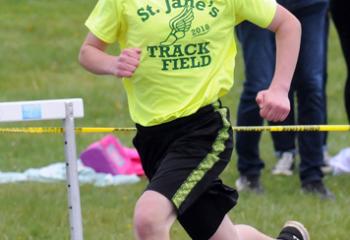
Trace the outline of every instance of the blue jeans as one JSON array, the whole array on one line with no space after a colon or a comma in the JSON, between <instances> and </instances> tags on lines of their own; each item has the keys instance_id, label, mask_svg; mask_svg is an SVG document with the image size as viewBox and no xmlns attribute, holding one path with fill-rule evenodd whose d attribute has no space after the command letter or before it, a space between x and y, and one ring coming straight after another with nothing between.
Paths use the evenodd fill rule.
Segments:
<instances>
[{"instance_id":1,"label":"blue jeans","mask_svg":"<svg viewBox=\"0 0 350 240\"><path fill-rule=\"evenodd\" d=\"M289 96L292 110L285 121L276 125L292 125L296 124L308 125L325 123L324 75L325 43L326 15L328 8L328 1L321 2L307 6L298 7L295 1L279 1L298 18L302 25L303 30L300 53ZM274 72L275 62L275 41L274 34L267 30L259 28L251 23L245 22L236 27L237 35L242 45L246 77L238 109L237 120L237 126L244 126L263 125L263 120L259 114L259 108L254 99L258 92L269 87ZM303 183L322 179L323 175L320 168L323 163L323 136L321 132L305 132L301 133L286 132L272 134L274 145L276 151L295 151L297 139L301 162L299 167L300 173L300 178ZM260 133L250 133L238 132L236 136L236 149L238 156L238 169L241 175L254 176L259 176L264 164L259 155L259 147Z\"/></svg>"}]
</instances>

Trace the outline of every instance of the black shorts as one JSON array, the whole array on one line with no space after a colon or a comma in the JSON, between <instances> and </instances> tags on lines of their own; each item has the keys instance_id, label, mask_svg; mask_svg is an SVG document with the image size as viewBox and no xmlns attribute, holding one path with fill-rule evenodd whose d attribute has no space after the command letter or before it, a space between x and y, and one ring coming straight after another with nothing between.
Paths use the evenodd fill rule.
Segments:
<instances>
[{"instance_id":1,"label":"black shorts","mask_svg":"<svg viewBox=\"0 0 350 240\"><path fill-rule=\"evenodd\" d=\"M170 122L150 127L144 127L136 124L137 132L133 142L140 155L145 173L149 180L148 190L153 190L163 195L173 203L177 212L179 222L185 229L192 239L209 239L216 231L228 211L235 206L238 198L237 192L233 189L224 185L218 177L230 160L233 148L233 136L232 129L229 119L229 112L227 108L222 107L220 102L202 108L192 115L174 120Z\"/></svg>"}]
</instances>

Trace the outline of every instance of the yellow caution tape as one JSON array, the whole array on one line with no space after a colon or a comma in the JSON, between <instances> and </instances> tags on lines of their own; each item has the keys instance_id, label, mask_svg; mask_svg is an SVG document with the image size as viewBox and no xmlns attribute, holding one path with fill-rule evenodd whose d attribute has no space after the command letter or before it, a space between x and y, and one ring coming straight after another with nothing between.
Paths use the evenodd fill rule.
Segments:
<instances>
[{"instance_id":1,"label":"yellow caution tape","mask_svg":"<svg viewBox=\"0 0 350 240\"><path fill-rule=\"evenodd\" d=\"M321 132L342 131L350 131L350 125L288 125L286 126L249 126L233 127L234 132L235 131L252 132L260 132L264 131L275 132L303 132L310 131L317 132L321 131Z\"/></svg>"},{"instance_id":2,"label":"yellow caution tape","mask_svg":"<svg viewBox=\"0 0 350 240\"><path fill-rule=\"evenodd\" d=\"M350 125L290 125L286 126L232 126L233 131L246 132L261 132L265 131L270 132L305 132L309 131L316 132L322 131L321 132L346 131L350 131ZM14 133L37 134L59 134L64 132L64 128L54 127L24 127L22 128L0 128L0 133ZM123 128L115 128L85 127L75 128L75 133L109 133L126 132L135 131L136 129L131 127Z\"/></svg>"}]
</instances>

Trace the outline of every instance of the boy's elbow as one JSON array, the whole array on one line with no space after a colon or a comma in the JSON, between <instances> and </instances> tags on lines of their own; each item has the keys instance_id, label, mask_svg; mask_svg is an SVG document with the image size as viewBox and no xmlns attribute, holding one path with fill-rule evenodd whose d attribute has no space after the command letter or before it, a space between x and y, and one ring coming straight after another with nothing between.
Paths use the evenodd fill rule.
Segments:
<instances>
[{"instance_id":1,"label":"boy's elbow","mask_svg":"<svg viewBox=\"0 0 350 240\"><path fill-rule=\"evenodd\" d=\"M84 53L84 47L83 45L80 49L78 56L78 60L80 64L81 65L82 65Z\"/></svg>"},{"instance_id":2,"label":"boy's elbow","mask_svg":"<svg viewBox=\"0 0 350 240\"><path fill-rule=\"evenodd\" d=\"M301 33L301 24L299 20L290 12L282 6L278 5L275 17L272 22L268 28L270 30L277 33L279 32L283 32L292 33L290 32L297 33Z\"/></svg>"},{"instance_id":3,"label":"boy's elbow","mask_svg":"<svg viewBox=\"0 0 350 240\"><path fill-rule=\"evenodd\" d=\"M288 35L293 35L299 39L301 38L302 26L300 22L294 15L290 14L289 14L285 20L281 22L281 24L275 29L276 34L278 34L283 36Z\"/></svg>"},{"instance_id":4,"label":"boy's elbow","mask_svg":"<svg viewBox=\"0 0 350 240\"><path fill-rule=\"evenodd\" d=\"M295 40L299 42L299 46L300 45L302 32L302 26L299 20L294 16L293 15L293 20L291 24L292 25L289 30L287 28L287 32L288 31L294 35L295 36Z\"/></svg>"},{"instance_id":5,"label":"boy's elbow","mask_svg":"<svg viewBox=\"0 0 350 240\"><path fill-rule=\"evenodd\" d=\"M300 21L293 15L292 18L293 20L292 21L293 27L298 34L299 32L300 36L302 31L302 26Z\"/></svg>"},{"instance_id":6,"label":"boy's elbow","mask_svg":"<svg viewBox=\"0 0 350 240\"><path fill-rule=\"evenodd\" d=\"M80 49L78 57L78 61L81 66L85 67L86 63L85 65L87 52L86 46L82 46Z\"/></svg>"}]
</instances>

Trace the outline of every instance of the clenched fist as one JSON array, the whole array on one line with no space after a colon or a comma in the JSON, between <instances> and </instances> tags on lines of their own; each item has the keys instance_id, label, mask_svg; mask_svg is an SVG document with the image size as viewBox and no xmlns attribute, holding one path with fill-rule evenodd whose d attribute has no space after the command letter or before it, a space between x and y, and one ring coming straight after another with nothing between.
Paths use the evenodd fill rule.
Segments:
<instances>
[{"instance_id":1,"label":"clenched fist","mask_svg":"<svg viewBox=\"0 0 350 240\"><path fill-rule=\"evenodd\" d=\"M288 92L277 90L272 89L269 89L261 91L257 94L256 101L259 105L260 111L260 116L269 121L278 122L278 121L282 121L286 119L290 111L290 104L288 96Z\"/></svg>"},{"instance_id":2,"label":"clenched fist","mask_svg":"<svg viewBox=\"0 0 350 240\"><path fill-rule=\"evenodd\" d=\"M139 64L140 60L141 50L137 48L127 48L129 49L124 49L116 59L116 60L113 64L113 70L114 68L113 74L118 77L131 77L137 68Z\"/></svg>"}]
</instances>

